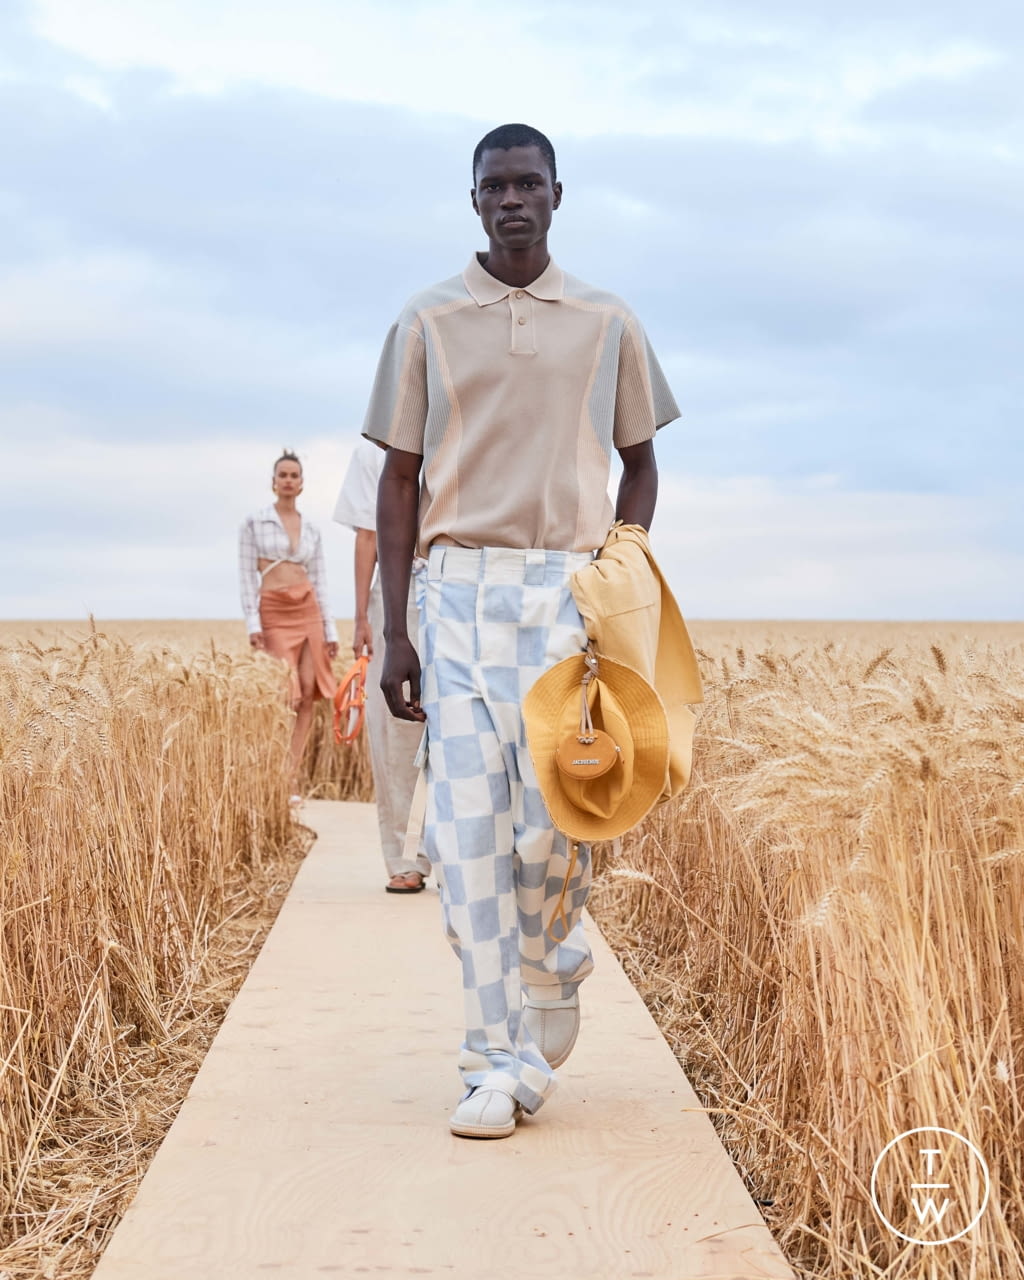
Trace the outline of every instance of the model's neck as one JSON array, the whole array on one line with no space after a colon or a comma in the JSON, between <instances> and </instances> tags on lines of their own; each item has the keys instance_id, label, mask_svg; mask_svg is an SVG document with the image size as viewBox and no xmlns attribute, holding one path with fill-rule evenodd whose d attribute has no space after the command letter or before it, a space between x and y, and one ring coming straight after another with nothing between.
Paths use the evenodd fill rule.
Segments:
<instances>
[{"instance_id":1,"label":"model's neck","mask_svg":"<svg viewBox=\"0 0 1024 1280\"><path fill-rule=\"evenodd\" d=\"M487 272L503 283L517 287L529 285L543 273L550 261L546 240L523 250L509 250L492 242L487 253L480 254L478 260Z\"/></svg>"},{"instance_id":2,"label":"model's neck","mask_svg":"<svg viewBox=\"0 0 1024 1280\"><path fill-rule=\"evenodd\" d=\"M296 501L294 497L278 497L274 505L275 509L280 516L287 514L294 514L296 510Z\"/></svg>"}]
</instances>

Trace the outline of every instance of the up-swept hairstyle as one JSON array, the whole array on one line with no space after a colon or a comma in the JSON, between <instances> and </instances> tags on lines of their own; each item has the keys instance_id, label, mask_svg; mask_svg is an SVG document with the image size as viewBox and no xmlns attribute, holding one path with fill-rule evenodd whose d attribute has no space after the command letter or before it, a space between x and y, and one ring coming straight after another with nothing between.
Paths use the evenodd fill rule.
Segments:
<instances>
[{"instance_id":1,"label":"up-swept hairstyle","mask_svg":"<svg viewBox=\"0 0 1024 1280\"><path fill-rule=\"evenodd\" d=\"M276 474L276 469L280 462L285 461L291 461L298 464L301 472L302 466L299 456L289 449L284 449L280 457L278 457L274 463L272 470L272 474Z\"/></svg>"},{"instance_id":2,"label":"up-swept hairstyle","mask_svg":"<svg viewBox=\"0 0 1024 1280\"><path fill-rule=\"evenodd\" d=\"M521 123L510 123L498 127L490 131L478 143L473 154L473 182L475 187L477 170L484 152L488 150L508 150L516 147L537 146L550 169L552 184L557 180L555 152L551 142L544 134L532 127Z\"/></svg>"}]
</instances>

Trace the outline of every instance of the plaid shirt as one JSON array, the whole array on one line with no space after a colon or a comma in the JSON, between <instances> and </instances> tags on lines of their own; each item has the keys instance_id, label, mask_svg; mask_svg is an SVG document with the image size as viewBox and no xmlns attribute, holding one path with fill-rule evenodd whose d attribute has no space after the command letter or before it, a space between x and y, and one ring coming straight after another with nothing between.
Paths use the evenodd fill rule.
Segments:
<instances>
[{"instance_id":1,"label":"plaid shirt","mask_svg":"<svg viewBox=\"0 0 1024 1280\"><path fill-rule=\"evenodd\" d=\"M328 604L325 566L320 532L311 521L303 516L298 546L293 550L287 533L273 505L269 505L246 519L241 526L239 538L239 565L242 608L249 635L262 630L259 609L261 579L258 567L259 559L288 561L304 567L315 592L323 621L325 641L337 642L337 632Z\"/></svg>"}]
</instances>

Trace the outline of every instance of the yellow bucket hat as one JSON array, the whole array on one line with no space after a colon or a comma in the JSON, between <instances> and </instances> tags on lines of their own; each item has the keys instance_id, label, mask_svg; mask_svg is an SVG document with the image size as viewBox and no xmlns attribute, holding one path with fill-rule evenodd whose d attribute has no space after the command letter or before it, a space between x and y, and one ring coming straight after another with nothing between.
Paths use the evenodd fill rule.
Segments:
<instances>
[{"instance_id":1,"label":"yellow bucket hat","mask_svg":"<svg viewBox=\"0 0 1024 1280\"><path fill-rule=\"evenodd\" d=\"M669 758L668 726L664 707L656 691L637 671L617 661L587 652L561 661L542 675L525 696L522 708L528 746L544 802L555 827L576 841L589 842L614 838L638 824L660 798L666 783Z\"/></svg>"}]
</instances>

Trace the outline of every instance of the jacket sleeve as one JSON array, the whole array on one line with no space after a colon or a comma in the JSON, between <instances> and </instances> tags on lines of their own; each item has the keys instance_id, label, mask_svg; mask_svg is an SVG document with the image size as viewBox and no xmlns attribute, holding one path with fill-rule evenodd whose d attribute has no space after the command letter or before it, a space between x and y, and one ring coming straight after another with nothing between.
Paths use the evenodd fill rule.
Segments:
<instances>
[{"instance_id":1,"label":"jacket sleeve","mask_svg":"<svg viewBox=\"0 0 1024 1280\"><path fill-rule=\"evenodd\" d=\"M239 537L239 565L240 591L242 610L249 636L262 630L259 609L259 599L260 577L258 570L258 552L252 517L248 517L241 526Z\"/></svg>"}]
</instances>

